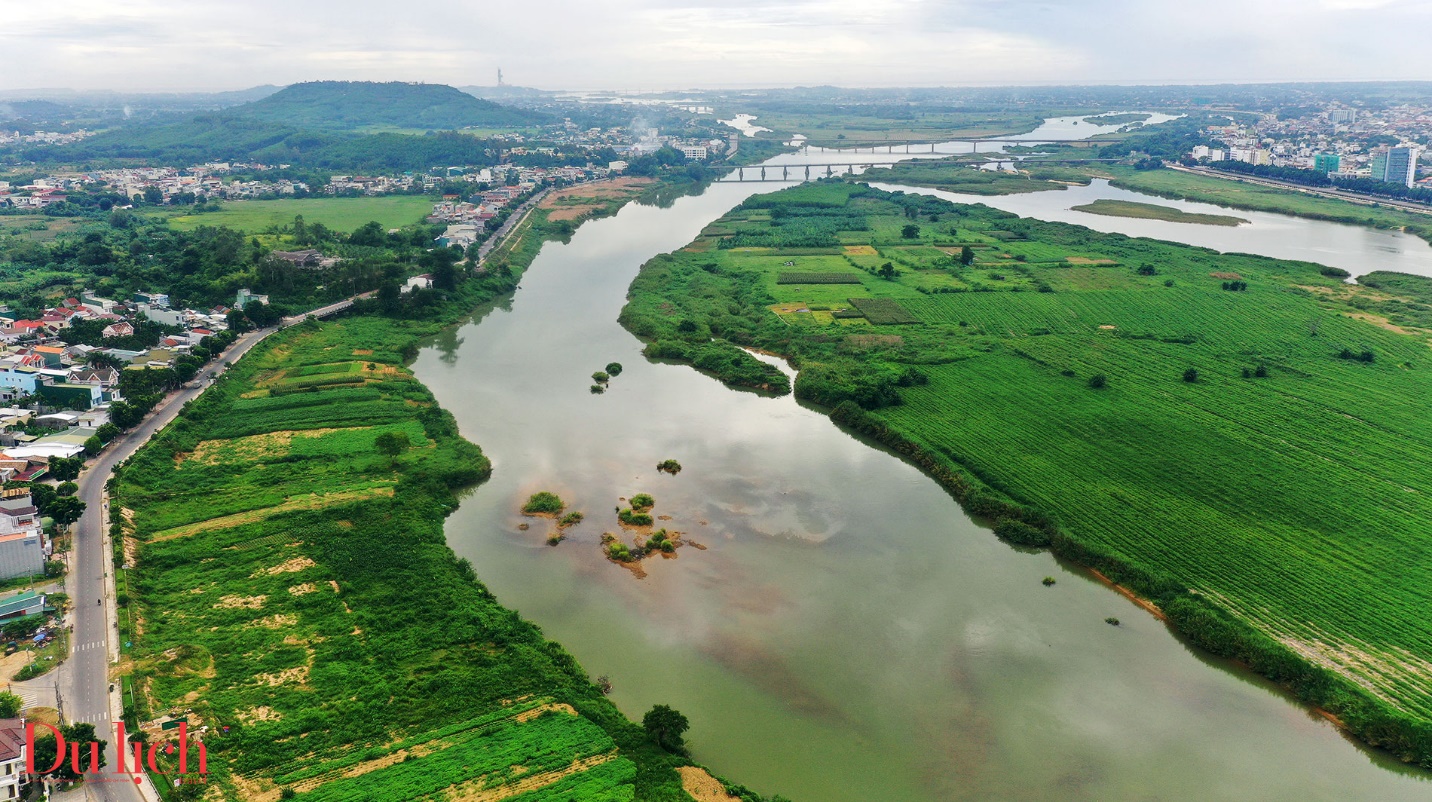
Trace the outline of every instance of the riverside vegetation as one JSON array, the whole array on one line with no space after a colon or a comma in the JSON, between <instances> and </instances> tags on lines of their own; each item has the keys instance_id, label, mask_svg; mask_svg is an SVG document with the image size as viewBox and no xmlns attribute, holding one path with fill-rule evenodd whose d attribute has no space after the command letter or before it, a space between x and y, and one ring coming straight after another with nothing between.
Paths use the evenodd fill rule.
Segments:
<instances>
[{"instance_id":1,"label":"riverside vegetation","mask_svg":"<svg viewBox=\"0 0 1432 802\"><path fill-rule=\"evenodd\" d=\"M1047 547L1141 594L1193 643L1248 665L1329 714L1350 732L1409 761L1432 767L1432 625L1423 614L1432 600L1432 567L1418 557L1432 528L1432 436L1421 401L1432 396L1428 279L1374 274L1366 287L1342 284L1343 272L1312 264L1217 252L1027 219L991 209L827 180L749 199L709 226L687 247L648 261L634 281L620 321L648 342L647 354L684 359L729 384L785 389L745 348L775 352L797 367L796 396L827 407L840 424L883 442L926 470L973 513L994 521L998 535L1022 546Z\"/></svg>"},{"instance_id":2,"label":"riverside vegetation","mask_svg":"<svg viewBox=\"0 0 1432 802\"><path fill-rule=\"evenodd\" d=\"M691 764L679 742L627 720L563 649L494 598L468 562L456 558L445 542L441 521L458 504L458 493L489 475L490 464L404 366L419 343L484 300L510 290L544 238L560 235L539 212L497 252L485 275L466 275L452 291L439 292L419 306L360 302L356 315L328 323L311 321L271 336L240 361L127 463L113 481L115 556L123 598L125 720L133 730L167 712L186 710L209 726L210 784L161 788L165 798L344 800L348 799L687 800L677 768ZM745 801L761 797L738 786L728 786Z\"/></svg>"}]
</instances>

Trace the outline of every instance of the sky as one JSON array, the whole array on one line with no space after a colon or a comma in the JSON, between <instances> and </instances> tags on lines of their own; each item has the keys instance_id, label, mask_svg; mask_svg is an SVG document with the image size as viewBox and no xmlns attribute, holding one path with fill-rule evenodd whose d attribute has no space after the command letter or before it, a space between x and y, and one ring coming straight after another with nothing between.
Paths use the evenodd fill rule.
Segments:
<instances>
[{"instance_id":1,"label":"sky","mask_svg":"<svg viewBox=\"0 0 1432 802\"><path fill-rule=\"evenodd\" d=\"M1432 79L1431 0L725 0L426 0L420 3L335 0L0 0L0 90L45 88L102 89L131 92L224 90L314 80L397 80L466 85L493 85L500 66L508 84L554 89L634 90L812 85L895 86L1103 83L1183 83L1330 80Z\"/></svg>"}]
</instances>

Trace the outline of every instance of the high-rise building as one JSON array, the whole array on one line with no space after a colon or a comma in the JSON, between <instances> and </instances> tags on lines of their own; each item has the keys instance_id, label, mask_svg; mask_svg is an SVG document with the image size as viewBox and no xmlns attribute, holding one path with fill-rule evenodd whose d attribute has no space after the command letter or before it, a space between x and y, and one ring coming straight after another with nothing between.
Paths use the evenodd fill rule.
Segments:
<instances>
[{"instance_id":1,"label":"high-rise building","mask_svg":"<svg viewBox=\"0 0 1432 802\"><path fill-rule=\"evenodd\" d=\"M1329 121L1336 124L1341 123L1350 124L1356 121L1356 110L1352 109L1336 109L1328 112Z\"/></svg>"},{"instance_id":2,"label":"high-rise building","mask_svg":"<svg viewBox=\"0 0 1432 802\"><path fill-rule=\"evenodd\" d=\"M1417 147L1396 147L1380 150L1374 153L1371 165L1371 179L1412 187L1415 181L1417 165L1422 149Z\"/></svg>"},{"instance_id":3,"label":"high-rise building","mask_svg":"<svg viewBox=\"0 0 1432 802\"><path fill-rule=\"evenodd\" d=\"M1313 168L1316 172L1327 173L1337 172L1340 168L1340 156L1337 154L1315 154Z\"/></svg>"}]
</instances>

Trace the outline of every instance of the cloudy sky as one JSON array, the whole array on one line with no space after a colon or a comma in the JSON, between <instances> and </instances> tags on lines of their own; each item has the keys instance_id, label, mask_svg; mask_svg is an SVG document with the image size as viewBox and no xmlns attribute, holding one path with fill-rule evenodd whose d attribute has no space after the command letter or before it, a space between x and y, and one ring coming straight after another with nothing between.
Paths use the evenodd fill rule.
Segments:
<instances>
[{"instance_id":1,"label":"cloudy sky","mask_svg":"<svg viewBox=\"0 0 1432 802\"><path fill-rule=\"evenodd\" d=\"M0 90L61 87L131 91L232 89L319 79L401 80L491 85L500 66L508 83L543 88L637 89L832 84L863 86L1107 82L1226 82L1300 80L1432 79L1432 0L514 0L428 0L421 2L362 0L0 0Z\"/></svg>"}]
</instances>

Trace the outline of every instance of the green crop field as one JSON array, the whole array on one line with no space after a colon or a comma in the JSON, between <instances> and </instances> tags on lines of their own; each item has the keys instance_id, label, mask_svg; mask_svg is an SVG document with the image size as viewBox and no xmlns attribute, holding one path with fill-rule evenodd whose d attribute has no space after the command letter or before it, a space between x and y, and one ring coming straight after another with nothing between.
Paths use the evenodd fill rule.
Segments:
<instances>
[{"instance_id":1,"label":"green crop field","mask_svg":"<svg viewBox=\"0 0 1432 802\"><path fill-rule=\"evenodd\" d=\"M292 224L295 216L302 215L307 224L320 223L336 231L347 233L371 221L377 221L386 228L394 228L419 222L432 210L433 198L426 196L391 195L359 198L311 198L280 200L244 200L223 202L221 211L196 214L176 214L171 211L160 212L167 215L171 226L181 230L191 230L200 226L224 226L252 233Z\"/></svg>"},{"instance_id":2,"label":"green crop field","mask_svg":"<svg viewBox=\"0 0 1432 802\"><path fill-rule=\"evenodd\" d=\"M1338 717L1350 731L1409 760L1432 763L1432 564L1423 558L1432 541L1432 301L1432 280L1378 273L1364 286L1345 284L1316 265L1236 255L1019 218L991 209L824 182L752 199L709 228L693 246L649 261L635 281L621 321L665 356L698 351L716 377L737 385L760 377L736 356L723 363L710 354L738 343L787 355L798 369L797 396L832 408L836 420L879 439L923 466L976 514L1020 523L1063 556L1097 568L1155 602L1192 641L1251 666ZM719 238L760 239L761 229L807 218L852 222L833 234L847 250L846 261L865 272L861 286L792 286L775 283L788 254L775 247L756 253L720 247ZM824 293L840 293L874 325L844 329L844 305ZM961 266L951 240L976 244L973 265ZM899 234L913 220L922 228L914 241ZM883 260L897 267L893 277L875 274ZM1229 291L1230 278L1247 283L1245 291Z\"/></svg>"},{"instance_id":3,"label":"green crop field","mask_svg":"<svg viewBox=\"0 0 1432 802\"><path fill-rule=\"evenodd\" d=\"M211 773L205 799L276 799L289 788L302 800L570 799L594 802L683 799L674 766L687 761L656 748L641 729L619 714L567 653L497 601L445 544L441 517L457 505L453 492L487 476L489 463L477 447L461 439L451 418L402 364L401 352L434 325L357 316L326 324L307 323L272 336L234 367L122 469L113 522L128 569L119 573L129 601L123 613L128 723L135 730L166 713L189 710L193 725L213 728L205 739ZM398 453L378 452L377 438L395 434L409 445Z\"/></svg>"}]
</instances>

